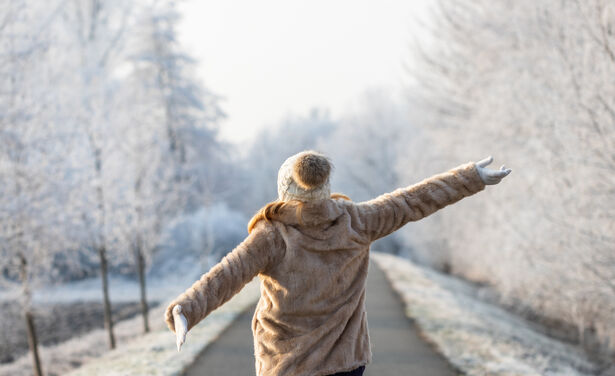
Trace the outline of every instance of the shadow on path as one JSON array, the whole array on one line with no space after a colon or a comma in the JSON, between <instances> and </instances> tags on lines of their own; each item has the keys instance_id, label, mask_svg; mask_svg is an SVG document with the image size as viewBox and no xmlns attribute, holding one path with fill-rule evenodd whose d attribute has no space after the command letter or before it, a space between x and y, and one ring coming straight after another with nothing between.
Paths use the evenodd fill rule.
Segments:
<instances>
[{"instance_id":1,"label":"shadow on path","mask_svg":"<svg viewBox=\"0 0 615 376\"><path fill-rule=\"evenodd\" d=\"M456 374L443 357L420 338L414 325L404 314L404 307L387 282L383 272L372 262L370 266L367 283L367 315L373 355L372 363L366 368L365 376L443 376ZM251 329L251 321L255 306L252 306L238 318L236 322L222 334L220 338L205 349L190 368L185 372L186 376L206 375L211 376L225 375L234 376L254 375L253 339Z\"/></svg>"}]
</instances>

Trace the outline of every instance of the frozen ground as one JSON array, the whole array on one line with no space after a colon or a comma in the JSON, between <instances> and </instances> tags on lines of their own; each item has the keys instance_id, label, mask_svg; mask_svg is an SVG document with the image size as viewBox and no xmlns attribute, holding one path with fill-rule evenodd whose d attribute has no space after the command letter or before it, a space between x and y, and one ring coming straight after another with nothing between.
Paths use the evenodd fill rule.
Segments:
<instances>
[{"instance_id":1,"label":"frozen ground","mask_svg":"<svg viewBox=\"0 0 615 376\"><path fill-rule=\"evenodd\" d=\"M115 350L108 352L101 357L89 362L82 367L68 374L72 376L113 376L164 375L179 375L189 366L207 345L213 341L246 309L254 304L260 295L259 290L259 283L256 278L228 302L210 314L206 319L190 330L181 352L177 352L174 335L166 327L162 320L165 307L161 306L153 315L157 319L151 333L143 336L133 337L131 341L127 341ZM251 338L246 340L251 342Z\"/></svg>"},{"instance_id":2,"label":"frozen ground","mask_svg":"<svg viewBox=\"0 0 615 376\"><path fill-rule=\"evenodd\" d=\"M72 303L49 304L39 305L34 313L34 318L38 341L45 346L57 344L79 335L83 335L91 330L103 328L103 307L101 302L76 302ZM13 361L28 352L28 346L25 321L21 309L18 304L0 303L0 312L2 312L2 320L0 320L0 363L7 363ZM131 303L123 302L112 304L112 314L115 321L121 321L139 315L141 311L140 305L136 302Z\"/></svg>"},{"instance_id":3,"label":"frozen ground","mask_svg":"<svg viewBox=\"0 0 615 376\"><path fill-rule=\"evenodd\" d=\"M531 324L501 308L477 299L469 286L458 280L428 269L420 267L404 259L386 254L373 252L374 259L385 272L387 277L406 305L407 315L415 321L425 338L434 345L458 369L469 375L615 375L615 367L602 368L591 362L583 352L578 348L551 338L534 330Z\"/></svg>"},{"instance_id":4,"label":"frozen ground","mask_svg":"<svg viewBox=\"0 0 615 376\"><path fill-rule=\"evenodd\" d=\"M615 376L615 368L604 369L591 362L582 351L573 346L556 340L536 331L533 325L499 307L480 300L471 286L458 280L394 256L373 252L374 261L381 267L406 305L406 314L414 320L424 338L430 342L458 369L469 375L590 375ZM258 297L258 282L254 281L230 302L212 314L200 325L190 332L187 343L181 353L176 353L173 335L166 329L161 318L167 301L192 283L201 270L195 266L195 275L172 273L176 278L156 281L150 284L150 297L159 299L162 304L150 312L153 333L141 336L141 320L139 316L116 323L118 350L108 352L105 331L98 329L53 346L42 346L41 353L45 372L49 375L63 375L73 371L72 375L167 375L178 374L189 365L205 346L217 337L241 311L253 304ZM96 296L95 283L90 287L87 281L79 289L55 288L48 289L57 297L66 301ZM23 356L13 363L0 366L0 374L15 375L31 375L30 356ZM136 292L136 285L124 280L114 282L123 290L112 295L116 303ZM39 297L39 303L48 298Z\"/></svg>"},{"instance_id":5,"label":"frozen ground","mask_svg":"<svg viewBox=\"0 0 615 376\"><path fill-rule=\"evenodd\" d=\"M91 279L58 286L52 286L36 290L34 297L34 310L41 312L35 318L37 324L45 334L47 344L39 347L45 374L51 376L64 374L108 352L107 336L103 329L90 329L102 326L101 312L95 308L101 304L100 279ZM114 311L115 333L117 342L120 348L142 333L142 320L140 315L124 320L140 311L136 302L138 298L138 283L124 278L110 277L110 293ZM154 327L162 327L162 310L167 302L191 285L201 275L203 268L199 263L185 263L175 266L181 273L168 272L164 278L149 277L148 282L148 297L151 303L160 302L160 306L150 311L150 324ZM4 317L0 337L19 335L19 328L24 326L19 312L10 312L4 309L15 300L15 293L0 292L0 304ZM32 375L30 355L27 353L18 357L14 362L0 365L0 375ZM84 330L69 331L62 323L81 323ZM15 338L10 339L0 338L4 343L19 341Z\"/></svg>"}]
</instances>

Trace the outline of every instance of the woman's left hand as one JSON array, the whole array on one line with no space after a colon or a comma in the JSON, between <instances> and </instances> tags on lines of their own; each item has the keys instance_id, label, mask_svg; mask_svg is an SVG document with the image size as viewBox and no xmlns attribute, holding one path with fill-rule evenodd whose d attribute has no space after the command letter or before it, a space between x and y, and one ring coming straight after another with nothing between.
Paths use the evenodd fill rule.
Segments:
<instances>
[{"instance_id":1,"label":"woman's left hand","mask_svg":"<svg viewBox=\"0 0 615 376\"><path fill-rule=\"evenodd\" d=\"M493 185L497 184L512 171L512 170L505 167L505 165L501 166L500 170L491 170L484 167L488 165L493 162L493 158L494 157L490 156L480 161L475 163L479 174L484 184L489 185Z\"/></svg>"}]
</instances>

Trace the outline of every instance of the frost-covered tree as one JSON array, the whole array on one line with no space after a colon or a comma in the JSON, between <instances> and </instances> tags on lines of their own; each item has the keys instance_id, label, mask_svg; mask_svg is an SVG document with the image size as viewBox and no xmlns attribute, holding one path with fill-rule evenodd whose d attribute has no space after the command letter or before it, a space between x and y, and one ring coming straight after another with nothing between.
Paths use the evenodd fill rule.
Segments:
<instances>
[{"instance_id":1,"label":"frost-covered tree","mask_svg":"<svg viewBox=\"0 0 615 376\"><path fill-rule=\"evenodd\" d=\"M148 64L154 81L148 80L151 89L157 90L162 107L169 148L178 163L183 164L190 162L191 152L193 157L196 150L189 150L195 146L191 141L194 136L200 137L200 142L208 141L211 147L214 143L214 133L212 126L224 115L218 104L218 97L203 87L194 78L194 69L195 61L180 46L177 37L177 25L180 19L175 1L164 0L148 2L139 23L140 29L139 46L132 54L143 64ZM181 173L178 169L177 179L182 179ZM199 150L203 145L196 146Z\"/></svg>"},{"instance_id":2,"label":"frost-covered tree","mask_svg":"<svg viewBox=\"0 0 615 376\"><path fill-rule=\"evenodd\" d=\"M111 188L111 194L117 198L113 201L117 204L117 227L122 230L119 234L120 248L130 250L132 254L132 261L136 267L141 292L140 296L143 318L144 331L149 332L147 295L146 291L146 268L159 242L163 225L180 211L185 204L185 200L179 193L178 184L174 179L177 166L169 153L167 136L160 104L156 96L148 95L152 92L141 84L148 79L147 73L136 67L126 81L120 95L122 105L117 108L123 115L116 125L120 125L117 129L122 135L122 139L117 145L119 151L117 158L124 162L119 167L119 172L123 177L120 183Z\"/></svg>"},{"instance_id":3,"label":"frost-covered tree","mask_svg":"<svg viewBox=\"0 0 615 376\"><path fill-rule=\"evenodd\" d=\"M117 118L122 139L118 145L123 163L122 168L123 184L116 186L116 195L128 210L123 217L123 233L132 252L140 284L140 297L144 321L144 331L148 331L146 288L146 271L155 251L159 247L161 230L172 219L186 210L193 210L209 203L216 192L212 172L219 166L221 150L215 137L215 124L222 114L218 106L216 97L204 88L194 79L192 70L194 62L178 43L175 29L179 18L173 1L145 1L140 6L136 23L127 48L127 74L122 85Z\"/></svg>"},{"instance_id":4,"label":"frost-covered tree","mask_svg":"<svg viewBox=\"0 0 615 376\"><path fill-rule=\"evenodd\" d=\"M68 192L61 184L63 172L59 166L64 159L60 151L65 140L62 128L58 127L58 106L54 96L41 82L57 83L57 65L45 65L45 60L58 51L51 44L57 32L54 22L58 16L59 2L50 2L43 5L27 1L5 1L0 4L0 57L0 79L4 84L0 94L0 182L0 247L0 285L7 288L20 287L20 302L25 321L29 345L33 360L34 375L42 375L42 368L38 354L38 345L33 316L32 290L55 279L56 256L64 256L71 245L66 232L67 217L61 208L68 201Z\"/></svg>"},{"instance_id":5,"label":"frost-covered tree","mask_svg":"<svg viewBox=\"0 0 615 376\"><path fill-rule=\"evenodd\" d=\"M109 220L110 210L114 207L106 189L115 183L117 167L108 164L113 160L109 157L115 152L119 134L113 132L114 105L118 105L115 96L117 88L116 73L122 62L123 45L128 35L129 18L132 14L131 5L121 1L79 0L66 5L63 15L68 19L67 28L67 44L69 52L74 59L69 66L73 69L74 75L69 83L73 88L73 111L70 116L73 119L83 158L79 161L85 164L77 167L80 171L81 183L81 207L83 222L89 235L89 246L98 254L102 283L105 328L108 332L110 348L115 348L115 342L108 287L109 239L118 229L112 226L116 223Z\"/></svg>"},{"instance_id":6,"label":"frost-covered tree","mask_svg":"<svg viewBox=\"0 0 615 376\"><path fill-rule=\"evenodd\" d=\"M447 240L445 256L454 273L495 286L505 303L577 326L580 341L595 353L615 343L615 329L612 318L615 307L615 224L615 173L615 9L609 0L578 1L462 1L438 0L429 44L419 44L415 50L421 64L411 73L427 116L422 124L437 153L447 162L481 155L497 144L498 154L513 166L524 165L523 175L512 176L490 200L470 201L442 214L438 223L420 223L413 239L436 235ZM506 200L505 210L498 204Z\"/></svg>"},{"instance_id":7,"label":"frost-covered tree","mask_svg":"<svg viewBox=\"0 0 615 376\"><path fill-rule=\"evenodd\" d=\"M160 245L160 234L170 221L189 212L196 212L233 182L228 179L226 155L216 137L216 122L222 115L215 96L199 85L192 72L194 63L177 42L175 32L178 16L172 1L139 0L135 2L90 0L36 2L32 0L0 1L0 77L5 84L0 92L0 180L7 183L0 184L0 282L21 288L24 314L31 339L35 338L31 307L31 291L41 283L88 273L93 263L100 266L105 323L111 348L115 345L108 281L108 272L120 263L134 260L142 287L141 301L146 318L145 273L151 258ZM55 275L59 270L68 271L70 276ZM37 359L35 340L32 354ZM35 370L41 371L37 360Z\"/></svg>"}]
</instances>

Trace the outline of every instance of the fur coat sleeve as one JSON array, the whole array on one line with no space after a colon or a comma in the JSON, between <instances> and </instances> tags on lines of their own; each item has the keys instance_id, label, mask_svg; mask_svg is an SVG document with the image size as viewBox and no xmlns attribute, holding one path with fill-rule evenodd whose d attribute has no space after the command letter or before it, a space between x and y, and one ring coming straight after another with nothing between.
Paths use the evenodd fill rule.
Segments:
<instances>
[{"instance_id":1,"label":"fur coat sleeve","mask_svg":"<svg viewBox=\"0 0 615 376\"><path fill-rule=\"evenodd\" d=\"M165 320L169 328L175 332L172 311L173 307L178 304L182 306L182 312L188 321L188 331L203 319L211 312L223 304L238 292L259 273L267 269L270 264L284 252L284 242L281 236L271 223L261 220L247 238L228 254L182 294L169 304L165 313Z\"/></svg>"},{"instance_id":2,"label":"fur coat sleeve","mask_svg":"<svg viewBox=\"0 0 615 376\"><path fill-rule=\"evenodd\" d=\"M357 213L363 230L368 236L373 241L392 233L410 221L417 221L448 205L452 204L463 198L474 194L484 189L485 185L479 175L474 162L469 162L447 172L435 175L409 187L398 189L390 193L384 194L374 199L357 205Z\"/></svg>"}]
</instances>

